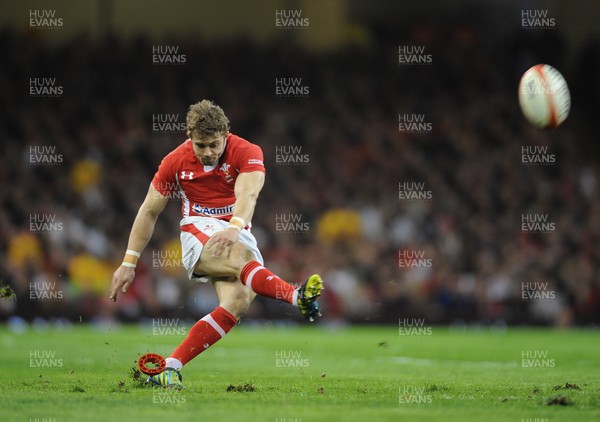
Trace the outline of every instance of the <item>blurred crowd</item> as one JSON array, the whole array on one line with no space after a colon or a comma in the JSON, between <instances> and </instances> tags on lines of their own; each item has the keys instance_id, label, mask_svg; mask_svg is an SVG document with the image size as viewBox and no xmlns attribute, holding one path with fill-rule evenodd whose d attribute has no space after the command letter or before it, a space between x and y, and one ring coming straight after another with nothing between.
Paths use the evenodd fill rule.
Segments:
<instances>
[{"instance_id":1,"label":"blurred crowd","mask_svg":"<svg viewBox=\"0 0 600 422\"><path fill-rule=\"evenodd\" d=\"M211 45L187 38L155 43L143 37L128 41L112 37L96 41L84 35L58 46L48 45L39 34L0 33L3 64L0 68L0 163L0 284L11 287L16 296L0 299L0 319L67 318L74 321L135 320L145 317L200 318L218 304L211 286L189 282L179 264L179 202L175 196L161 217L140 262L134 287L114 304L107 299L111 276L121 261L133 220L161 158L187 138L182 128L188 105L208 97L223 107L231 122L233 132L263 147L268 176L253 219L253 231L269 267L287 281L300 284L310 273L321 272L327 284L321 301L326 323L395 323L420 318L427 324L592 324L600 322L600 218L598 146L593 145L600 90L599 43L591 42L567 62L564 48L548 49L548 44L561 45L558 32L503 40L485 37L474 28L458 26L452 29L416 28L400 35L374 32L360 44L325 54L309 53L287 41L260 47L241 41ZM551 132L530 127L520 114L516 97L519 77L531 64L550 62L567 76L574 99L572 115L565 126ZM300 319L290 306L258 297L245 319ZM432 63L415 65L398 63L398 45L424 45ZM153 63L153 46L178 46L179 63ZM398 124L414 118L424 123L412 131ZM523 228L524 215L548 223ZM300 89L282 95L282 80ZM547 163L529 163L523 155L536 155ZM175 125L155 125L170 119Z\"/></svg>"}]
</instances>

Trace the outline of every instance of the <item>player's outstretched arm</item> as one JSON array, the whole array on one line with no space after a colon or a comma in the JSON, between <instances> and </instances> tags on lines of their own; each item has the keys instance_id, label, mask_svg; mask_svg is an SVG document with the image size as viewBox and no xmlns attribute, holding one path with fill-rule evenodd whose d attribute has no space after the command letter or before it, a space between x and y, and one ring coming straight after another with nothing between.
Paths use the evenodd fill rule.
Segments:
<instances>
[{"instance_id":1,"label":"player's outstretched arm","mask_svg":"<svg viewBox=\"0 0 600 422\"><path fill-rule=\"evenodd\" d=\"M127 248L127 252L122 265L115 271L112 278L110 295L109 297L112 301L116 301L118 291L126 292L133 281L135 276L135 264L130 261L137 262L138 255L141 254L151 237L153 233L156 221L168 201L168 198L159 193L151 184L145 199L139 209L131 230Z\"/></svg>"},{"instance_id":2,"label":"player's outstretched arm","mask_svg":"<svg viewBox=\"0 0 600 422\"><path fill-rule=\"evenodd\" d=\"M252 218L259 194L264 184L265 176L264 172L258 171L241 173L237 178L234 189L236 198L234 209L234 214L231 220L232 225L236 225L241 230ZM213 258L220 258L222 255L229 256L231 246L238 240L240 231L234 227L231 227L214 234L207 243L206 248L210 248L214 245L213 253L212 254Z\"/></svg>"}]
</instances>

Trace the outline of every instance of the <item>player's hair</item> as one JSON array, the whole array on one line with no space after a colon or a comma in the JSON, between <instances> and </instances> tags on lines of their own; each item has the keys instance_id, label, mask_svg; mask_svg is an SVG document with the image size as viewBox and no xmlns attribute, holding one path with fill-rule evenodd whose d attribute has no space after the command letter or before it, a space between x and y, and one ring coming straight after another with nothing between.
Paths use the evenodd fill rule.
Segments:
<instances>
[{"instance_id":1,"label":"player's hair","mask_svg":"<svg viewBox=\"0 0 600 422\"><path fill-rule=\"evenodd\" d=\"M205 99L190 106L187 115L187 135L191 138L202 138L213 135L218 133L225 134L229 131L229 121L221 107L209 100Z\"/></svg>"}]
</instances>

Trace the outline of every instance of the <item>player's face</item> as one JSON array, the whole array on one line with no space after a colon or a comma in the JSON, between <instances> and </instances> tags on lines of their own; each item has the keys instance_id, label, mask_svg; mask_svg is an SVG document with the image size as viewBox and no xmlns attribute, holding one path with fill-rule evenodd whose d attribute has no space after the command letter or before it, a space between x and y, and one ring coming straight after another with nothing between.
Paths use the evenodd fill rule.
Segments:
<instances>
[{"instance_id":1,"label":"player's face","mask_svg":"<svg viewBox=\"0 0 600 422\"><path fill-rule=\"evenodd\" d=\"M226 136L225 134L217 134L196 139L192 139L192 143L195 154L202 164L208 166L212 166L216 164L224 151Z\"/></svg>"}]
</instances>

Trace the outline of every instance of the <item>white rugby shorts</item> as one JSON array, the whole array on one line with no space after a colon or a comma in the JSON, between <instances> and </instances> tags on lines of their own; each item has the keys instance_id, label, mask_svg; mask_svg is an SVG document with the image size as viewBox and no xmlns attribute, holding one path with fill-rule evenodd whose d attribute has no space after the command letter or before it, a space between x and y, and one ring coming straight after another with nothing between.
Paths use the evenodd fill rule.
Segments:
<instances>
[{"instance_id":1,"label":"white rugby shorts","mask_svg":"<svg viewBox=\"0 0 600 422\"><path fill-rule=\"evenodd\" d=\"M194 281L203 282L208 282L211 278L210 274L194 274L194 269L200 258L204 246L212 235L218 231L225 229L230 223L226 221L211 217L190 216L182 219L180 223L181 232L180 236L182 248L182 263L187 272L189 279ZM258 248L256 239L249 230L243 229L240 233L239 240L246 248L252 252L256 260L262 265L264 265L264 260Z\"/></svg>"}]
</instances>

